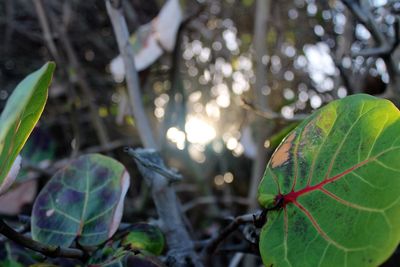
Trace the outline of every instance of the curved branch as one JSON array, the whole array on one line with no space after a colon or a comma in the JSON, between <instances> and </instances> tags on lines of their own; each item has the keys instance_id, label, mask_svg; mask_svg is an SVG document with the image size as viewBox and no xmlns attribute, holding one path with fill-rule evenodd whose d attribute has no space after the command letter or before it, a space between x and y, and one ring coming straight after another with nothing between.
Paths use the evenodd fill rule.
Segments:
<instances>
[{"instance_id":1,"label":"curved branch","mask_svg":"<svg viewBox=\"0 0 400 267\"><path fill-rule=\"evenodd\" d=\"M59 257L80 259L83 260L86 256L82 250L69 248L62 248L58 246L52 246L43 244L25 236L17 232L6 224L1 218L0 220L0 233L9 239L13 241L22 246L41 253L46 256L51 257Z\"/></svg>"}]
</instances>

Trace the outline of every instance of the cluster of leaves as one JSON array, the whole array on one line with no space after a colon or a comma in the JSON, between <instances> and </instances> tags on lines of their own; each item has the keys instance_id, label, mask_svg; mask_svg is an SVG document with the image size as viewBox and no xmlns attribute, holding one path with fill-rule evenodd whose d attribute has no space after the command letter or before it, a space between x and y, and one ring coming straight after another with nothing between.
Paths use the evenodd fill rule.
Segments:
<instances>
[{"instance_id":1,"label":"cluster of leaves","mask_svg":"<svg viewBox=\"0 0 400 267\"><path fill-rule=\"evenodd\" d=\"M111 158L97 154L88 154L71 161L67 166L56 173L43 188L34 203L31 219L31 231L32 239L46 245L64 248L74 246L90 253L91 257L86 261L94 266L122 266L134 264L136 266L163 266L151 255L159 255L164 249L164 239L160 230L156 227L145 223L135 224L124 234L120 234L118 239L111 239L119 228L123 212L123 202L130 183L130 176L122 164ZM0 174L0 193L2 194L12 187L18 173L21 160L19 154L26 141L40 117L46 103L49 86L55 66L54 63L48 63L40 69L30 75L21 82L10 97L0 118L0 163L2 167ZM2 266L22 266L22 264L31 264L43 260L40 256L28 253L16 244L10 242L5 244Z\"/></svg>"},{"instance_id":2,"label":"cluster of leaves","mask_svg":"<svg viewBox=\"0 0 400 267\"><path fill-rule=\"evenodd\" d=\"M288 134L272 156L259 187L259 202L268 212L267 220L261 231L259 246L264 265L271 266L376 266L382 263L393 253L400 240L400 199L399 195L400 127L399 111L391 102L366 95L355 95L331 103L313 114ZM84 251L82 258L90 266L164 266L156 256L163 252L165 242L162 232L157 227L144 223L135 224L118 232L123 212L123 202L130 183L130 176L122 164L111 158L98 154L89 154L70 161L68 165L56 173L43 188L34 203L30 224L32 239L48 246L64 248L74 247ZM11 96L0 118L0 165L0 194L6 192L13 184L17 176L21 160L19 154L44 109L48 89L55 65L48 63L20 83ZM2 266L20 266L29 264L33 266L57 266L59 259L40 265L44 258L37 254L29 253L13 242L5 242L0 257Z\"/></svg>"}]
</instances>

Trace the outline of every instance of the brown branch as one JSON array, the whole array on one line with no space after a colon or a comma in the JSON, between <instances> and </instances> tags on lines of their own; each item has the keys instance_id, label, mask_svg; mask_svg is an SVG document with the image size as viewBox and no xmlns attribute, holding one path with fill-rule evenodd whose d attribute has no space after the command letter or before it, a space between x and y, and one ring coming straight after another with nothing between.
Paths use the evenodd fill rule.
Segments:
<instances>
[{"instance_id":1,"label":"brown branch","mask_svg":"<svg viewBox=\"0 0 400 267\"><path fill-rule=\"evenodd\" d=\"M62 248L58 246L52 246L43 244L25 236L19 233L10 227L0 218L0 233L9 239L13 241L22 246L41 253L46 256L51 257L59 257L80 259L83 260L86 256L82 250L69 248Z\"/></svg>"}]
</instances>

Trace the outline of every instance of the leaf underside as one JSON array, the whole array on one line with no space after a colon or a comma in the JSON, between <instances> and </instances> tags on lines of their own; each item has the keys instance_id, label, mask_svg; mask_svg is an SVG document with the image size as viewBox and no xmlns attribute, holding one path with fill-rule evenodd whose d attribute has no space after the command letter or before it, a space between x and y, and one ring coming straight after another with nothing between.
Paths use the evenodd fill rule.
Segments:
<instances>
[{"instance_id":1,"label":"leaf underside","mask_svg":"<svg viewBox=\"0 0 400 267\"><path fill-rule=\"evenodd\" d=\"M377 266L386 260L394 251L400 240L400 128L399 111L391 102L366 95L354 95L332 102L312 115L288 135L272 156L259 187L259 202L266 207L271 207L281 200L282 206L278 211L269 212L267 222L262 229L259 246L263 261L266 266L280 267L285 266L301 267L306 266Z\"/></svg>"},{"instance_id":2,"label":"leaf underside","mask_svg":"<svg viewBox=\"0 0 400 267\"><path fill-rule=\"evenodd\" d=\"M116 221L117 213L123 212L117 207L122 207L122 202L126 192L126 188L129 184L129 177L123 165L108 157L97 154L89 154L72 161L67 167L55 174L42 190L35 201L32 213L32 237L36 240L48 244L69 247L76 238L81 246L95 246L107 240L117 229L116 224L119 224L120 216Z\"/></svg>"},{"instance_id":3,"label":"leaf underside","mask_svg":"<svg viewBox=\"0 0 400 267\"><path fill-rule=\"evenodd\" d=\"M8 100L6 105L0 117L0 186L2 185L13 163L26 141L37 122L44 108L47 98L49 85L51 81L55 65L50 61L38 70L29 75L22 81L18 85ZM2 192L6 191L3 188Z\"/></svg>"}]
</instances>

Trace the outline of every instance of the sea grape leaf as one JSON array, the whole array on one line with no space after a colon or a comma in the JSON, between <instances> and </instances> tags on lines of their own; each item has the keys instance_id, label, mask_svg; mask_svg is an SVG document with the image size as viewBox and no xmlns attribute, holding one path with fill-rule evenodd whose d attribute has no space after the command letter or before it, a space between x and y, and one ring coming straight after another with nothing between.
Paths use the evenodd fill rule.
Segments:
<instances>
[{"instance_id":1,"label":"sea grape leaf","mask_svg":"<svg viewBox=\"0 0 400 267\"><path fill-rule=\"evenodd\" d=\"M129 233L124 237L122 241L122 245L128 246L133 250L146 251L151 253L155 255L160 255L164 249L165 243L164 235L158 227L145 223L136 223L129 229Z\"/></svg>"},{"instance_id":2,"label":"sea grape leaf","mask_svg":"<svg viewBox=\"0 0 400 267\"><path fill-rule=\"evenodd\" d=\"M332 102L310 116L288 135L272 156L259 187L259 201L262 206L269 208L274 207L278 208L268 213L268 219L261 232L259 246L264 265L277 267L288 266L363 266L377 266L383 262L392 254L400 240L400 112L391 102L366 95L354 95Z\"/></svg>"},{"instance_id":3,"label":"sea grape leaf","mask_svg":"<svg viewBox=\"0 0 400 267\"><path fill-rule=\"evenodd\" d=\"M11 175L6 179L9 172L15 160L37 122L44 108L47 99L48 89L55 67L55 63L48 62L38 70L30 74L22 81L18 85L9 98L3 111L0 117L0 190L0 194L5 192L12 183L16 176Z\"/></svg>"},{"instance_id":4,"label":"sea grape leaf","mask_svg":"<svg viewBox=\"0 0 400 267\"><path fill-rule=\"evenodd\" d=\"M130 181L130 176L122 164L111 158L98 154L89 154L80 157L72 162L66 167L55 174L42 190L35 201L33 208L31 222L33 239L51 245L57 245L67 247L76 239L83 246L97 246L112 236L117 229L121 220L123 208L123 203Z\"/></svg>"}]
</instances>

